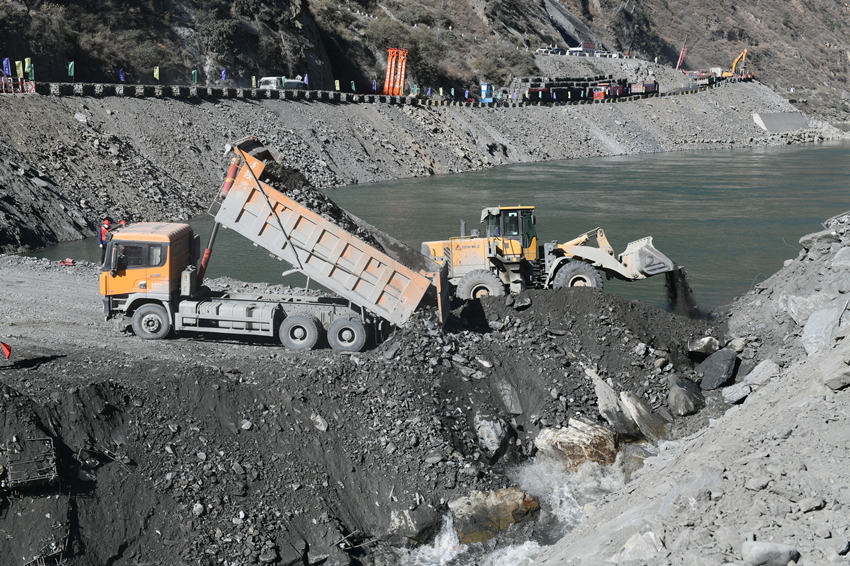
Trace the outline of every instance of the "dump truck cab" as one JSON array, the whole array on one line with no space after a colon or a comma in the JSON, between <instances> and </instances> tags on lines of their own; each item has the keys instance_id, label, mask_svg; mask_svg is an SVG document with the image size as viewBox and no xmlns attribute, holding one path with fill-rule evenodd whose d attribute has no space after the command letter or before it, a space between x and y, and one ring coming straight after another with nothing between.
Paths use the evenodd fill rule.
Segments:
<instances>
[{"instance_id":1,"label":"dump truck cab","mask_svg":"<svg viewBox=\"0 0 850 566\"><path fill-rule=\"evenodd\" d=\"M167 305L179 294L183 272L197 262L198 245L190 225L182 223L137 223L111 232L100 276L100 290L103 297L105 317L117 311L130 314L143 304L155 302Z\"/></svg>"}]
</instances>

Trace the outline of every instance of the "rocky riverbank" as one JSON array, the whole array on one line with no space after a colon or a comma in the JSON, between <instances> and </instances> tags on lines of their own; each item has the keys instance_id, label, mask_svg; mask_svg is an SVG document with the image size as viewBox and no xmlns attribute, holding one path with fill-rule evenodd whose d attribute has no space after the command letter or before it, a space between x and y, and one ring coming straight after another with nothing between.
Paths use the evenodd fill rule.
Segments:
<instances>
[{"instance_id":1,"label":"rocky riverbank","mask_svg":"<svg viewBox=\"0 0 850 566\"><path fill-rule=\"evenodd\" d=\"M0 135L0 182L5 190L0 202L0 250L17 251L92 235L104 215L131 220L184 220L206 209L224 174L223 145L248 134L258 136L278 154L284 164L300 170L312 184L322 188L416 176L455 173L522 162L668 151L817 142L845 135L825 123L812 123L812 129L771 135L754 124L752 114L795 110L786 101L759 83L724 84L707 92L614 104L548 107L496 108L421 107L361 104L338 105L312 102L235 100L191 102L172 100L22 96L0 98L0 109L7 121Z\"/></svg>"},{"instance_id":2,"label":"rocky riverbank","mask_svg":"<svg viewBox=\"0 0 850 566\"><path fill-rule=\"evenodd\" d=\"M738 359L718 393L730 410L703 430L675 442L663 443L658 457L649 458L631 483L592 506L583 525L542 555L535 565L620 563L776 565L846 563L850 548L850 535L845 518L850 501L844 456L850 437L848 407L850 345L846 312L850 262L850 213L826 222L824 231L801 237L799 255L733 305L728 322L729 359Z\"/></svg>"}]
</instances>

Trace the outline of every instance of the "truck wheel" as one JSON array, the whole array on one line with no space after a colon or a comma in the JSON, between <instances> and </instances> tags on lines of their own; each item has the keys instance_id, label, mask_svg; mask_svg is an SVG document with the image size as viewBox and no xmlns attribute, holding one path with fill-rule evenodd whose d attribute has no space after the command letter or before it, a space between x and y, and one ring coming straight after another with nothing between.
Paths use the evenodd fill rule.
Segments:
<instances>
[{"instance_id":1,"label":"truck wheel","mask_svg":"<svg viewBox=\"0 0 850 566\"><path fill-rule=\"evenodd\" d=\"M279 330L279 337L281 344L288 349L298 351L305 350L309 350L315 347L319 339L321 331L321 326L318 320L313 316L301 314L295 314L285 318L280 325Z\"/></svg>"},{"instance_id":2,"label":"truck wheel","mask_svg":"<svg viewBox=\"0 0 850 566\"><path fill-rule=\"evenodd\" d=\"M132 327L135 334L139 337L145 340L150 340L161 339L167 336L171 330L171 323L170 318L166 310L163 306L156 304L145 304L138 308L134 313L132 319Z\"/></svg>"},{"instance_id":3,"label":"truck wheel","mask_svg":"<svg viewBox=\"0 0 850 566\"><path fill-rule=\"evenodd\" d=\"M332 322L328 329L327 338L329 344L333 350L343 352L358 352L362 350L365 345L367 338L367 332L365 327L359 320L347 318L338 318Z\"/></svg>"},{"instance_id":4,"label":"truck wheel","mask_svg":"<svg viewBox=\"0 0 850 566\"><path fill-rule=\"evenodd\" d=\"M568 287L590 287L603 288L603 281L599 271L589 264L583 262L573 261L569 261L562 266L555 275L553 281L553 287L557 288Z\"/></svg>"},{"instance_id":5,"label":"truck wheel","mask_svg":"<svg viewBox=\"0 0 850 566\"><path fill-rule=\"evenodd\" d=\"M464 276L457 288L458 296L463 299L477 299L488 296L503 296L505 293L504 286L495 274L487 270L475 270Z\"/></svg>"}]
</instances>

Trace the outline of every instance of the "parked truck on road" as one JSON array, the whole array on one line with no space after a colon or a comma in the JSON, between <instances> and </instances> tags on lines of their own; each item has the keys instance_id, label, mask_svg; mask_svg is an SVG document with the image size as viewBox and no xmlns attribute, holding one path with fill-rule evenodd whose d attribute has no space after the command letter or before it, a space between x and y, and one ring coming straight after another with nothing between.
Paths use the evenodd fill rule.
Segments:
<instances>
[{"instance_id":1,"label":"parked truck on road","mask_svg":"<svg viewBox=\"0 0 850 566\"><path fill-rule=\"evenodd\" d=\"M381 331L383 324L403 325L421 304L435 302L442 314L447 296L446 271L423 257L409 258L400 257L391 241L381 250L339 225L260 180L264 169L273 159L270 153L253 138L246 138L233 146L235 155L215 204L215 224L205 253L200 254L200 240L187 223L136 223L112 232L99 281L105 317L129 316L134 332L143 339L162 339L173 331L275 337L290 350L311 350L325 337L331 348L340 351L360 351L372 334ZM280 295L249 295L213 291L202 285L219 227L230 228L294 267L283 275L298 271L338 296L322 297L304 293ZM388 254L393 254L409 261L410 267Z\"/></svg>"}]
</instances>

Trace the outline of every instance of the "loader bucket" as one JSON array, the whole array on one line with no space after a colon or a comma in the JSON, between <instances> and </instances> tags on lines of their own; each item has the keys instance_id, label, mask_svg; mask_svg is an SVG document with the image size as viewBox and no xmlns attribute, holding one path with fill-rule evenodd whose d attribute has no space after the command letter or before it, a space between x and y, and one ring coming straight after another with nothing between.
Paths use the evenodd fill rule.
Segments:
<instances>
[{"instance_id":1,"label":"loader bucket","mask_svg":"<svg viewBox=\"0 0 850 566\"><path fill-rule=\"evenodd\" d=\"M626 268L632 278L636 279L640 279L672 271L676 265L665 255L657 250L653 245L651 236L646 237L629 243L623 253L620 254L619 260Z\"/></svg>"}]
</instances>

